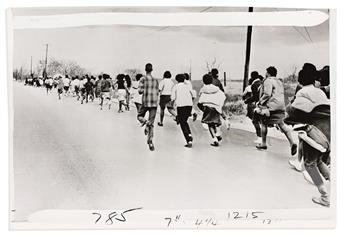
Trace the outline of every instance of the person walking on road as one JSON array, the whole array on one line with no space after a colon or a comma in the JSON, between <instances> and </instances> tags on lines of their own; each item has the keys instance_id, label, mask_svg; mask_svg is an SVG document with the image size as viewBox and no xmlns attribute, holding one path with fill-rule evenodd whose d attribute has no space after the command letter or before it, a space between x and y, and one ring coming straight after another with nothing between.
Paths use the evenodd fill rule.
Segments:
<instances>
[{"instance_id":1,"label":"person walking on road","mask_svg":"<svg viewBox=\"0 0 345 234\"><path fill-rule=\"evenodd\" d=\"M144 132L147 137L147 143L151 151L154 151L155 149L153 142L154 130L154 123L156 115L158 103L159 93L159 84L158 80L151 75L153 69L152 64L148 63L145 66L146 75L142 77L139 83L139 94L142 94L142 104L137 116L138 121L140 122L142 126L146 126ZM145 113L149 112L148 120L145 119Z\"/></svg>"},{"instance_id":2,"label":"person walking on road","mask_svg":"<svg viewBox=\"0 0 345 234\"><path fill-rule=\"evenodd\" d=\"M192 146L193 139L191 131L188 123L188 119L191 115L191 113L193 105L193 92L190 86L184 82L185 78L184 74L178 74L175 79L178 83L173 87L171 94L171 100L174 102L177 107L177 117L183 134L187 144L186 143L185 147L191 148Z\"/></svg>"}]
</instances>

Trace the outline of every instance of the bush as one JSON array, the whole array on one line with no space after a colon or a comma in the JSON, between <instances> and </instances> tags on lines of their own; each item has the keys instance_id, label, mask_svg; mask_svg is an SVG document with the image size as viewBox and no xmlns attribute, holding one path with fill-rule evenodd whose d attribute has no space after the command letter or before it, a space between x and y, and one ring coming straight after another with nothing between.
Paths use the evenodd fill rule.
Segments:
<instances>
[{"instance_id":1,"label":"bush","mask_svg":"<svg viewBox=\"0 0 345 234\"><path fill-rule=\"evenodd\" d=\"M242 99L242 95L238 94L226 94L226 98L225 103L223 107L223 111L226 115L230 116L235 115L242 115L246 114L246 105Z\"/></svg>"}]
</instances>

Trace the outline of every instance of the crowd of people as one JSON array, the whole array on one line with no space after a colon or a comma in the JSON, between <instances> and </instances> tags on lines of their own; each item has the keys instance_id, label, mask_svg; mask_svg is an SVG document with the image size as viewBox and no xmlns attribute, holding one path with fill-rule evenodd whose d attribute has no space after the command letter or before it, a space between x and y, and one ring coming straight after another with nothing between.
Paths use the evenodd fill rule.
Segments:
<instances>
[{"instance_id":1,"label":"crowd of people","mask_svg":"<svg viewBox=\"0 0 345 234\"><path fill-rule=\"evenodd\" d=\"M97 80L94 76L85 75L81 77L76 76L71 78L67 75L37 79L30 78L25 81L26 85L45 86L47 94L51 94L53 89L57 90L59 100L64 96L73 96L82 104L98 100L101 111L105 105L109 110L116 99L119 113L130 110L130 103L134 102L137 113L137 120L144 129L147 144L151 152L155 150L153 139L156 114L159 107L160 115L157 125L163 128L166 108L180 129L185 140L185 147L192 148L193 144L193 134L188 121L190 117L194 122L200 112L202 125L208 129L211 141L210 146L219 147L222 140L221 127L223 123L228 130L230 126L230 117L225 107L226 98L224 88L218 77L218 70L214 69L202 77L203 86L198 93L193 88L189 74L176 74L174 82L170 71L165 71L161 80L152 76L153 68L152 64L148 63L145 67L145 74L136 74L134 78L126 74L118 74L114 80L107 74L99 75ZM324 181L330 180L330 94L329 67L327 66L318 71L313 64L306 63L298 75L298 84L295 96L287 106L285 102L284 85L282 80L277 77L278 70L272 66L266 69L265 78L256 71L252 72L248 87L244 90L243 97L244 101L247 105L247 115L252 121L257 137L255 142L257 150L267 150L267 134L269 128L276 127L285 135L290 145L291 158L289 162L296 170L301 171L306 178L316 186L321 196L312 199L316 203L328 207L330 203L329 194ZM292 135L293 130L298 132L298 142L295 141Z\"/></svg>"},{"instance_id":2,"label":"crowd of people","mask_svg":"<svg viewBox=\"0 0 345 234\"><path fill-rule=\"evenodd\" d=\"M298 84L296 88L295 95L286 107L284 97L284 88L283 81L277 78L277 69L273 67L267 67L265 78L256 71L252 72L248 87L244 90L243 97L247 106L247 116L251 119L257 135L256 146L259 150L267 150L267 129L270 127L277 127L280 131L284 133L290 144L292 157L289 161L290 165L302 173L307 180L316 186L322 197L312 198L315 203L325 206L330 206L329 192L326 187L324 181L330 181L330 141L330 91L329 66L325 66L321 70L317 70L313 64L305 63L298 74ZM291 132L293 130L285 125L292 125L294 131L298 131L298 143L294 141Z\"/></svg>"}]
</instances>

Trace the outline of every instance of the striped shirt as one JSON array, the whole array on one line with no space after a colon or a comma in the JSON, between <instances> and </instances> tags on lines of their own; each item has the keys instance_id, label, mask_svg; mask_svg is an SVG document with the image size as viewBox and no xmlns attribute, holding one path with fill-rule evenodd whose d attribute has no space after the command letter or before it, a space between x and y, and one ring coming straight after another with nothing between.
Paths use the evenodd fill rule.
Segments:
<instances>
[{"instance_id":1,"label":"striped shirt","mask_svg":"<svg viewBox=\"0 0 345 234\"><path fill-rule=\"evenodd\" d=\"M159 91L159 83L157 79L152 77L151 75L147 75L142 78L141 79L139 83L139 94L143 94L142 99L142 105L145 107L157 107L158 103Z\"/></svg>"}]
</instances>

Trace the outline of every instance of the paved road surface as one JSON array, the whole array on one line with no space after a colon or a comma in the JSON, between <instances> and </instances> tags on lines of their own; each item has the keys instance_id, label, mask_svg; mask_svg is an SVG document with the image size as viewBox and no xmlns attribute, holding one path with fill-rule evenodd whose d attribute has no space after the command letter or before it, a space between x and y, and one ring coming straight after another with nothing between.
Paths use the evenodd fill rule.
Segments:
<instances>
[{"instance_id":1,"label":"paved road surface","mask_svg":"<svg viewBox=\"0 0 345 234\"><path fill-rule=\"evenodd\" d=\"M118 114L115 108L101 111L96 103L81 105L73 98L63 98L58 101L56 93L47 95L43 89L29 87L14 82L14 153L13 157L14 167L14 205L16 221L25 221L31 213L45 209L122 209L142 206L146 209L179 209L262 208L320 208L311 202L311 197L318 194L316 189L305 181L302 175L289 168L288 161L289 151L288 142L272 139L271 146L267 152L257 151L252 143L254 134L233 129L226 133L222 145L218 148L214 148L209 145L208 132L203 129L198 121L191 124L195 139L194 148L188 149L183 147L184 143L180 129L168 117L163 128L155 126L155 139L156 151L152 153L148 150L142 128L138 126L134 111Z\"/></svg>"}]
</instances>

